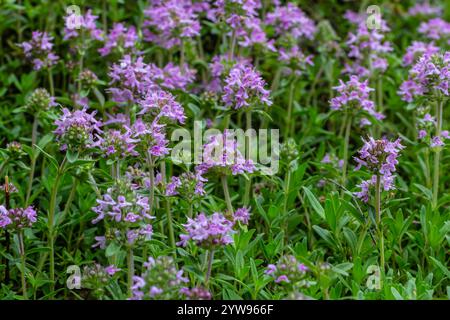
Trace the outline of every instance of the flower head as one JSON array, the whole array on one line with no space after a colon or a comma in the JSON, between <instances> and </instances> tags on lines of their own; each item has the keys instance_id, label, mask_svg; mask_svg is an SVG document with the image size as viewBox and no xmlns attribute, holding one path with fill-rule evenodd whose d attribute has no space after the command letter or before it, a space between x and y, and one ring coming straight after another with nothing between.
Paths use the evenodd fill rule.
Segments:
<instances>
[{"instance_id":1,"label":"flower head","mask_svg":"<svg viewBox=\"0 0 450 320\"><path fill-rule=\"evenodd\" d=\"M354 75L350 77L350 80L344 83L341 79L340 81L340 85L333 88L340 94L330 100L331 105L331 109L336 110L343 110L354 113L355 111L362 110L373 116L377 119L382 119L385 117L380 113L376 112L375 109L374 102L370 98L370 93L374 90L368 86L368 80L362 81L356 76Z\"/></svg>"},{"instance_id":2,"label":"flower head","mask_svg":"<svg viewBox=\"0 0 450 320\"><path fill-rule=\"evenodd\" d=\"M101 132L101 123L95 119L95 111L91 113L87 113L87 108L83 108L82 110L76 110L72 112L69 109L65 108L62 110L63 114L54 122L57 128L53 131L61 145L61 151L71 147L80 148L91 148L94 144L94 134Z\"/></svg>"},{"instance_id":3,"label":"flower head","mask_svg":"<svg viewBox=\"0 0 450 320\"><path fill-rule=\"evenodd\" d=\"M180 235L181 241L176 244L183 246L186 246L189 240L191 240L197 245L209 249L224 245L233 244L233 240L232 236L234 223L221 214L216 212L209 216L201 213L193 219L189 218L187 223L183 225L188 233Z\"/></svg>"},{"instance_id":4,"label":"flower head","mask_svg":"<svg viewBox=\"0 0 450 320\"><path fill-rule=\"evenodd\" d=\"M52 44L53 37L49 36L47 32L33 31L31 40L24 42L18 45L22 48L24 55L28 59L32 62L35 70L39 70L48 68L56 64L59 58L52 50L53 48L53 42Z\"/></svg>"},{"instance_id":5,"label":"flower head","mask_svg":"<svg viewBox=\"0 0 450 320\"><path fill-rule=\"evenodd\" d=\"M210 137L208 142L203 147L203 162L196 167L197 172L203 175L213 170L221 174L227 175L231 173L232 175L242 174L246 172L251 173L256 170L254 163L251 159L246 159L239 150L238 143L226 129L224 134L215 135Z\"/></svg>"},{"instance_id":6,"label":"flower head","mask_svg":"<svg viewBox=\"0 0 450 320\"><path fill-rule=\"evenodd\" d=\"M189 39L199 35L200 29L200 25L192 1L188 0L158 0L151 1L151 5L144 11L145 19L143 25L145 28L143 32L145 41L153 42L164 48L168 49L180 45L183 39Z\"/></svg>"},{"instance_id":7,"label":"flower head","mask_svg":"<svg viewBox=\"0 0 450 320\"><path fill-rule=\"evenodd\" d=\"M254 68L241 64L236 64L230 71L228 76L225 80L224 94L222 99L226 106L236 109L246 108L259 105L265 105L270 106L272 102L269 97L270 91L264 88L266 83Z\"/></svg>"},{"instance_id":8,"label":"flower head","mask_svg":"<svg viewBox=\"0 0 450 320\"><path fill-rule=\"evenodd\" d=\"M115 185L108 189L101 199L97 199L97 206L91 208L98 216L91 222L95 224L103 221L107 229L107 235L104 240L112 240L124 244L132 245L139 241L145 241L150 239L153 233L152 227L149 221L154 218L150 213L149 199L133 189L127 181L120 181ZM96 240L100 242L99 247L104 246L105 242L102 238Z\"/></svg>"},{"instance_id":9,"label":"flower head","mask_svg":"<svg viewBox=\"0 0 450 320\"><path fill-rule=\"evenodd\" d=\"M34 90L27 100L26 105L27 108L31 114L36 114L42 111L45 111L57 105L55 101L55 98L50 95L47 90L42 88L39 88Z\"/></svg>"},{"instance_id":10,"label":"flower head","mask_svg":"<svg viewBox=\"0 0 450 320\"><path fill-rule=\"evenodd\" d=\"M409 78L401 85L399 93L402 95L402 99L409 102L413 101L415 97L427 95L435 99L439 95L449 96L450 70L450 51L448 51L443 54L439 53L428 55L423 55L413 66L409 72Z\"/></svg>"},{"instance_id":11,"label":"flower head","mask_svg":"<svg viewBox=\"0 0 450 320\"><path fill-rule=\"evenodd\" d=\"M419 27L419 32L423 34L428 38L433 40L448 39L450 38L450 23L440 18L434 18L426 22L422 22Z\"/></svg>"},{"instance_id":12,"label":"flower head","mask_svg":"<svg viewBox=\"0 0 450 320\"><path fill-rule=\"evenodd\" d=\"M394 188L393 181L395 176L394 175L398 161L397 159L401 150L404 149L400 139L398 139L392 142L384 138L382 139L376 140L369 136L369 140L364 140L364 144L359 152L359 156L354 158L358 164L355 170L358 170L364 166L373 174L371 179L362 182L359 186L362 190L354 194L365 202L368 202L370 188L375 185L378 176L380 177L380 181L385 191L390 190Z\"/></svg>"},{"instance_id":13,"label":"flower head","mask_svg":"<svg viewBox=\"0 0 450 320\"><path fill-rule=\"evenodd\" d=\"M0 228L6 228L17 231L24 228L31 227L37 220L37 214L35 210L32 206L25 208L14 208L7 210L4 206L0 205Z\"/></svg>"},{"instance_id":14,"label":"flower head","mask_svg":"<svg viewBox=\"0 0 450 320\"><path fill-rule=\"evenodd\" d=\"M132 290L133 295L130 299L135 300L149 300L156 299L160 300L179 299L180 295L185 283L189 282L188 278L183 276L183 269L178 270L172 257L165 256L161 256L155 259L151 257L148 260L148 262L144 263L144 272L139 276L134 276Z\"/></svg>"},{"instance_id":15,"label":"flower head","mask_svg":"<svg viewBox=\"0 0 450 320\"><path fill-rule=\"evenodd\" d=\"M98 16L93 15L91 10L89 9L84 15L80 15L75 12L70 14L65 17L64 40L81 37L82 33L86 33L91 39L98 40L103 40L103 31L97 28L96 23Z\"/></svg>"},{"instance_id":16,"label":"flower head","mask_svg":"<svg viewBox=\"0 0 450 320\"><path fill-rule=\"evenodd\" d=\"M115 23L109 33L107 34L105 43L103 47L97 51L103 56L109 55L114 48L120 48L120 50L127 50L125 49L133 50L136 46L138 41L138 37L135 26L126 27L121 23Z\"/></svg>"},{"instance_id":17,"label":"flower head","mask_svg":"<svg viewBox=\"0 0 450 320\"><path fill-rule=\"evenodd\" d=\"M197 197L205 195L206 193L204 189L204 182L208 180L206 179L199 173L186 172L179 176L180 177L173 176L169 182L166 187L166 195L169 196L180 195L185 198L189 201L191 201Z\"/></svg>"},{"instance_id":18,"label":"flower head","mask_svg":"<svg viewBox=\"0 0 450 320\"><path fill-rule=\"evenodd\" d=\"M285 255L280 258L276 265L272 264L269 264L265 273L271 277L274 278L275 282L283 285L287 285L291 287L298 288L303 287L308 285L308 283L305 279L309 270L305 265L297 261L295 257L291 255Z\"/></svg>"}]
</instances>

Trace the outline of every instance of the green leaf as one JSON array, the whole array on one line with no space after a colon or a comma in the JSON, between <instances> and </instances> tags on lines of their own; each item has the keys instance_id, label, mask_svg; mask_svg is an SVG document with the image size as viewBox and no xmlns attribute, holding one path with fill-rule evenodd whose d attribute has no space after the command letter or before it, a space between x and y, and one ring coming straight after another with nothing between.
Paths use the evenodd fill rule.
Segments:
<instances>
[{"instance_id":1,"label":"green leaf","mask_svg":"<svg viewBox=\"0 0 450 320\"><path fill-rule=\"evenodd\" d=\"M120 251L121 248L122 247L114 242L111 242L107 247L105 253L106 257L116 256Z\"/></svg>"},{"instance_id":2,"label":"green leaf","mask_svg":"<svg viewBox=\"0 0 450 320\"><path fill-rule=\"evenodd\" d=\"M310 203L314 210L321 218L325 219L325 212L321 204L320 203L311 191L306 187L302 187Z\"/></svg>"},{"instance_id":3,"label":"green leaf","mask_svg":"<svg viewBox=\"0 0 450 320\"><path fill-rule=\"evenodd\" d=\"M404 299L395 287L391 287L391 292L394 296L396 300L404 300Z\"/></svg>"},{"instance_id":4,"label":"green leaf","mask_svg":"<svg viewBox=\"0 0 450 320\"><path fill-rule=\"evenodd\" d=\"M70 163L74 163L76 160L77 162L77 160L79 156L79 152L74 152L70 150L68 150L66 154L68 162Z\"/></svg>"},{"instance_id":5,"label":"green leaf","mask_svg":"<svg viewBox=\"0 0 450 320\"><path fill-rule=\"evenodd\" d=\"M420 184L414 183L414 186L418 188L425 196L427 200L431 200L432 198L432 191L424 186Z\"/></svg>"},{"instance_id":6,"label":"green leaf","mask_svg":"<svg viewBox=\"0 0 450 320\"><path fill-rule=\"evenodd\" d=\"M449 280L450 278L450 271L438 260L433 257L430 256L430 258L438 268L442 270L442 271L446 276Z\"/></svg>"}]
</instances>

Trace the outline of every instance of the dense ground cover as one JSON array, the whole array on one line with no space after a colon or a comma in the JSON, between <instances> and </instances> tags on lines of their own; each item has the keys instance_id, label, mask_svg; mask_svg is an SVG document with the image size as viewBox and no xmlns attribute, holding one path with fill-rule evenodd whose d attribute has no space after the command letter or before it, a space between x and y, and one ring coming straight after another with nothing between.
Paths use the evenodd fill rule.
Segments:
<instances>
[{"instance_id":1,"label":"dense ground cover","mask_svg":"<svg viewBox=\"0 0 450 320\"><path fill-rule=\"evenodd\" d=\"M448 152L450 57L450 7L443 2L382 1L373 6L366 1L265 1L253 0L51 1L4 0L0 5L0 262L0 299L449 299L450 186ZM242 135L231 129L255 130L254 134Z\"/></svg>"}]
</instances>

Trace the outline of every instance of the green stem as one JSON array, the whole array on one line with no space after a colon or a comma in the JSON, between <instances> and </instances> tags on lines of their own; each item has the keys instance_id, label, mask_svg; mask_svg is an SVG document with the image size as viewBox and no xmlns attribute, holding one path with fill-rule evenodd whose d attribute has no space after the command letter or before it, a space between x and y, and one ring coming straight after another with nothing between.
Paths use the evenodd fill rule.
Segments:
<instances>
[{"instance_id":1,"label":"green stem","mask_svg":"<svg viewBox=\"0 0 450 320\"><path fill-rule=\"evenodd\" d=\"M343 161L344 161L342 169L342 183L344 187L346 184L347 176L348 156L349 143L351 126L353 120L351 115L350 114L346 120L347 121L346 126L344 140L344 150Z\"/></svg>"},{"instance_id":2,"label":"green stem","mask_svg":"<svg viewBox=\"0 0 450 320\"><path fill-rule=\"evenodd\" d=\"M193 205L192 201L189 201L188 213L188 217L191 218L192 218L193 212Z\"/></svg>"},{"instance_id":3,"label":"green stem","mask_svg":"<svg viewBox=\"0 0 450 320\"><path fill-rule=\"evenodd\" d=\"M38 120L37 115L34 115L34 118L32 128L32 136L31 141L32 155L30 167L30 171L29 176L25 204L26 202L26 206L28 206L30 197L31 196L32 186L34 177L36 162L36 157L35 152L36 150L35 145L37 140L37 136Z\"/></svg>"},{"instance_id":4,"label":"green stem","mask_svg":"<svg viewBox=\"0 0 450 320\"><path fill-rule=\"evenodd\" d=\"M251 131L250 131L252 127L252 115L250 110L246 111L246 136L245 134L246 140L246 144L245 148L246 156L246 160L250 160L251 154ZM251 176L248 176L248 179L245 180L245 189L244 198L243 200L244 206L248 206L250 198L251 188Z\"/></svg>"},{"instance_id":5,"label":"green stem","mask_svg":"<svg viewBox=\"0 0 450 320\"><path fill-rule=\"evenodd\" d=\"M209 284L209 280L211 275L212 265L214 258L214 251L212 248L209 252L208 261L207 269L205 279L205 285L207 288Z\"/></svg>"},{"instance_id":6,"label":"green stem","mask_svg":"<svg viewBox=\"0 0 450 320\"><path fill-rule=\"evenodd\" d=\"M67 215L69 211L73 201L75 197L77 185L78 185L78 181L74 176L71 190L69 196L66 202L64 210L59 221L59 223L62 223Z\"/></svg>"},{"instance_id":7,"label":"green stem","mask_svg":"<svg viewBox=\"0 0 450 320\"><path fill-rule=\"evenodd\" d=\"M232 61L234 57L234 53L236 44L236 33L234 29L232 32L231 38L231 42L228 60L231 61Z\"/></svg>"},{"instance_id":8,"label":"green stem","mask_svg":"<svg viewBox=\"0 0 450 320\"><path fill-rule=\"evenodd\" d=\"M171 210L171 206L170 202L169 197L165 197L165 199L164 203L166 212L169 235L170 244L173 250L174 250L174 254L176 255L176 248L175 237L174 232L172 215ZM166 166L165 162L162 162L160 168L161 175L161 179L163 184L163 188L165 188L166 184Z\"/></svg>"},{"instance_id":9,"label":"green stem","mask_svg":"<svg viewBox=\"0 0 450 320\"><path fill-rule=\"evenodd\" d=\"M127 281L128 287L127 285L128 292L128 296L131 297L132 295L133 278L134 274L134 264L133 249L131 246L128 248L127 257Z\"/></svg>"},{"instance_id":10,"label":"green stem","mask_svg":"<svg viewBox=\"0 0 450 320\"><path fill-rule=\"evenodd\" d=\"M103 30L106 35L108 27L107 24L107 5L106 0L102 0L102 18Z\"/></svg>"},{"instance_id":11,"label":"green stem","mask_svg":"<svg viewBox=\"0 0 450 320\"><path fill-rule=\"evenodd\" d=\"M291 117L292 113L293 97L295 85L293 80L290 85L289 92L288 108L286 120L285 137L286 140L288 136L290 131Z\"/></svg>"},{"instance_id":12,"label":"green stem","mask_svg":"<svg viewBox=\"0 0 450 320\"><path fill-rule=\"evenodd\" d=\"M176 246L175 239L173 224L173 220L172 218L170 202L168 197L166 197L165 205L166 209L167 221L168 221L169 237L171 246L175 253Z\"/></svg>"},{"instance_id":13,"label":"green stem","mask_svg":"<svg viewBox=\"0 0 450 320\"><path fill-rule=\"evenodd\" d=\"M22 291L23 297L26 301L28 299L27 292L26 279L25 275L26 273L25 268L26 270L26 260L24 243L23 234L23 230L20 230L18 234L19 242L19 250L21 261L21 275Z\"/></svg>"},{"instance_id":14,"label":"green stem","mask_svg":"<svg viewBox=\"0 0 450 320\"><path fill-rule=\"evenodd\" d=\"M52 73L51 68L48 68L48 77L50 89L50 93L53 98L55 95L54 86L53 77Z\"/></svg>"},{"instance_id":15,"label":"green stem","mask_svg":"<svg viewBox=\"0 0 450 320\"><path fill-rule=\"evenodd\" d=\"M383 284L384 277L385 271L385 266L384 243L384 237L382 220L381 213L381 178L378 174L376 178L375 193L375 210L377 226L378 231L379 243L380 258L381 274L381 287Z\"/></svg>"},{"instance_id":16,"label":"green stem","mask_svg":"<svg viewBox=\"0 0 450 320\"><path fill-rule=\"evenodd\" d=\"M56 205L56 201L60 180L62 176L67 158L65 156L58 169L57 173L51 192L49 208L48 225L49 234L48 235L48 243L50 250L50 291L53 292L55 288L55 276L54 243L55 238L54 231L54 226L55 228L54 222Z\"/></svg>"},{"instance_id":17,"label":"green stem","mask_svg":"<svg viewBox=\"0 0 450 320\"><path fill-rule=\"evenodd\" d=\"M439 176L440 162L441 150L439 149L435 152L434 165L433 190L432 206L435 210L437 207L438 200L439 184ZM443 108L443 102L440 98L437 102L436 107L436 137L440 137L442 128Z\"/></svg>"},{"instance_id":18,"label":"green stem","mask_svg":"<svg viewBox=\"0 0 450 320\"><path fill-rule=\"evenodd\" d=\"M384 110L383 101L383 83L381 75L379 75L377 82L377 88L378 110L381 114Z\"/></svg>"},{"instance_id":19,"label":"green stem","mask_svg":"<svg viewBox=\"0 0 450 320\"><path fill-rule=\"evenodd\" d=\"M284 217L284 221L285 237L287 241L288 239L288 221L287 217L288 213L288 208L287 208L289 196L289 191L291 176L291 172L290 167L287 169L285 181L284 200L283 211Z\"/></svg>"},{"instance_id":20,"label":"green stem","mask_svg":"<svg viewBox=\"0 0 450 320\"><path fill-rule=\"evenodd\" d=\"M185 44L183 40L181 40L180 51L180 68L182 73L184 73L185 56Z\"/></svg>"},{"instance_id":21,"label":"green stem","mask_svg":"<svg viewBox=\"0 0 450 320\"><path fill-rule=\"evenodd\" d=\"M429 148L426 148L425 151L425 158L426 170L425 174L426 184L427 188L432 189L431 171L430 162L430 152Z\"/></svg>"},{"instance_id":22,"label":"green stem","mask_svg":"<svg viewBox=\"0 0 450 320\"><path fill-rule=\"evenodd\" d=\"M233 214L234 212L230 196L229 191L227 179L227 176L223 175L222 174L221 179L222 185L225 199L227 207L227 211L228 210L230 214Z\"/></svg>"},{"instance_id":23,"label":"green stem","mask_svg":"<svg viewBox=\"0 0 450 320\"><path fill-rule=\"evenodd\" d=\"M154 185L155 181L154 176L154 164L152 158L150 154L148 154L147 157L147 163L149 168L150 182L150 186L149 205L150 215L153 211L154 201Z\"/></svg>"}]
</instances>

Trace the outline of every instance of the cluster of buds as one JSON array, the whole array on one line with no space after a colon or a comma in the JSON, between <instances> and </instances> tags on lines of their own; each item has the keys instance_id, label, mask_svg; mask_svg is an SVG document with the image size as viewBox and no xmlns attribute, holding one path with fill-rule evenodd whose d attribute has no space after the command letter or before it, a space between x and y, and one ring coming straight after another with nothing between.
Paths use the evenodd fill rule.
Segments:
<instances>
[{"instance_id":1,"label":"cluster of buds","mask_svg":"<svg viewBox=\"0 0 450 320\"><path fill-rule=\"evenodd\" d=\"M51 96L47 90L43 88L39 88L34 90L27 100L26 104L25 106L30 114L37 114L43 111L47 111L52 107L56 106L55 98Z\"/></svg>"},{"instance_id":2,"label":"cluster of buds","mask_svg":"<svg viewBox=\"0 0 450 320\"><path fill-rule=\"evenodd\" d=\"M6 150L8 154L9 157L13 159L17 159L21 157L26 154L23 150L22 145L22 144L16 141L12 141L6 145Z\"/></svg>"},{"instance_id":3,"label":"cluster of buds","mask_svg":"<svg viewBox=\"0 0 450 320\"><path fill-rule=\"evenodd\" d=\"M294 256L290 255L283 255L279 260L276 265L272 264L268 265L267 269L265 273L273 278L274 278L275 282L279 284L284 285L292 289L296 289L304 287L308 287L310 284L306 278L309 270L305 265L299 262Z\"/></svg>"},{"instance_id":4,"label":"cluster of buds","mask_svg":"<svg viewBox=\"0 0 450 320\"><path fill-rule=\"evenodd\" d=\"M85 88L89 89L95 86L98 82L98 78L96 74L90 70L88 69L84 69L84 70L80 72L79 76L78 81L80 81L82 86Z\"/></svg>"},{"instance_id":5,"label":"cluster of buds","mask_svg":"<svg viewBox=\"0 0 450 320\"><path fill-rule=\"evenodd\" d=\"M155 259L151 257L147 260L149 261L143 264L145 268L141 276L134 276L133 279L134 283L132 287L133 296L130 298L133 300L150 300L155 299L162 300L179 299L181 294L186 294L187 292L184 286L185 283L189 282L188 278L183 276L183 270L178 270L172 257L166 256L161 256Z\"/></svg>"},{"instance_id":6,"label":"cluster of buds","mask_svg":"<svg viewBox=\"0 0 450 320\"><path fill-rule=\"evenodd\" d=\"M178 177L172 177L170 182L166 185L166 195L170 196L179 195L185 199L189 202L193 201L197 198L206 194L204 187L204 183L206 179L202 177L200 173L185 172Z\"/></svg>"},{"instance_id":7,"label":"cluster of buds","mask_svg":"<svg viewBox=\"0 0 450 320\"><path fill-rule=\"evenodd\" d=\"M294 160L298 159L299 153L298 146L294 138L288 138L288 140L282 144L282 145L280 149L280 156L283 161L288 165L292 163Z\"/></svg>"},{"instance_id":8,"label":"cluster of buds","mask_svg":"<svg viewBox=\"0 0 450 320\"><path fill-rule=\"evenodd\" d=\"M95 263L96 264L84 266L82 275L81 279L81 286L86 289L90 289L92 293L97 299L103 297L105 290L105 288L109 283L112 277L119 269L117 269L113 266L104 267L99 264Z\"/></svg>"},{"instance_id":9,"label":"cluster of buds","mask_svg":"<svg viewBox=\"0 0 450 320\"><path fill-rule=\"evenodd\" d=\"M56 128L54 132L61 145L61 150L74 149L83 149L92 147L94 142L94 133L101 133L100 127L101 123L95 119L95 111L89 114L86 107L81 110L76 110L72 112L66 108L63 108L63 114L55 122Z\"/></svg>"}]
</instances>

